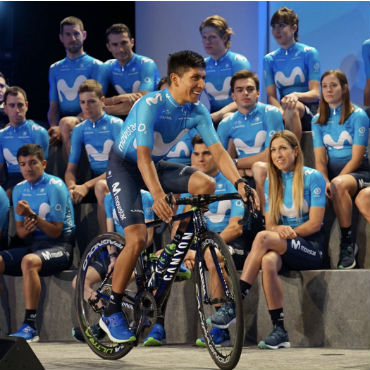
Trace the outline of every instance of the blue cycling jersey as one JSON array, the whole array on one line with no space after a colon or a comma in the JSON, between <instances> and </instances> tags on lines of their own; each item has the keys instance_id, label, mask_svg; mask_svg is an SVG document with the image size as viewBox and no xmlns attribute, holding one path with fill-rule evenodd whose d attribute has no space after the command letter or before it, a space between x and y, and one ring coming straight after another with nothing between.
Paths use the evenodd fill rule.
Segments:
<instances>
[{"instance_id":1,"label":"blue cycling jersey","mask_svg":"<svg viewBox=\"0 0 370 370\"><path fill-rule=\"evenodd\" d=\"M115 139L118 135L123 125L123 121L116 117L104 113L95 123L88 119L75 126L72 132L71 143L71 149L68 162L70 163L79 164L83 145L85 147L88 157L91 169L94 175L97 176L105 172L107 167L108 155Z\"/></svg>"},{"instance_id":2,"label":"blue cycling jersey","mask_svg":"<svg viewBox=\"0 0 370 370\"><path fill-rule=\"evenodd\" d=\"M1 239L5 240L7 237L8 228L9 220L9 210L10 204L8 196L7 196L5 191L0 185L0 223Z\"/></svg>"},{"instance_id":3,"label":"blue cycling jersey","mask_svg":"<svg viewBox=\"0 0 370 370\"><path fill-rule=\"evenodd\" d=\"M232 102L230 83L232 76L237 72L244 69L251 69L250 63L246 57L240 54L235 53L228 50L222 57L216 60L210 57L205 58L206 67L205 92L209 100L211 113L219 110L228 104Z\"/></svg>"},{"instance_id":4,"label":"blue cycling jersey","mask_svg":"<svg viewBox=\"0 0 370 370\"><path fill-rule=\"evenodd\" d=\"M137 161L137 146L148 146L152 151L152 158L155 163L163 158L180 139L186 132L195 127L202 137L206 145L209 146L219 141L217 134L215 130L209 113L205 106L198 101L197 103L187 103L183 105L178 104L172 97L168 89L149 93L138 100L134 105L124 123L120 133L114 144L114 148L118 155L135 162Z\"/></svg>"},{"instance_id":5,"label":"blue cycling jersey","mask_svg":"<svg viewBox=\"0 0 370 370\"><path fill-rule=\"evenodd\" d=\"M263 63L265 83L265 86L276 85L281 99L286 95L293 92L307 92L309 89L309 81L320 81L320 61L318 51L314 48L298 42L297 42L287 49L280 48L268 54L264 58Z\"/></svg>"},{"instance_id":6,"label":"blue cycling jersey","mask_svg":"<svg viewBox=\"0 0 370 370\"><path fill-rule=\"evenodd\" d=\"M319 171L308 167L304 167L304 193L303 212L301 216L297 218L297 211L295 206L293 203L293 171L288 172L286 173L282 172L283 190L283 204L281 210L281 223L284 225L288 225L294 228L302 224L308 220L310 207L325 207L326 203L325 187L326 185L325 181L322 175ZM268 177L265 181L265 210L269 212Z\"/></svg>"},{"instance_id":7,"label":"blue cycling jersey","mask_svg":"<svg viewBox=\"0 0 370 370\"><path fill-rule=\"evenodd\" d=\"M71 236L74 232L75 227L74 218L74 212L72 203L69 192L65 184L60 178L44 173L36 183L32 184L25 180L16 185L13 190L12 195L14 208L17 205L18 201L23 200L27 201L31 209L35 213L41 218L49 222L63 222L63 228L60 238ZM42 232L38 227L33 234L33 239L54 240ZM23 221L24 217L14 212L15 221Z\"/></svg>"},{"instance_id":8,"label":"blue cycling jersey","mask_svg":"<svg viewBox=\"0 0 370 370\"><path fill-rule=\"evenodd\" d=\"M339 124L339 122L342 110L342 106L340 106L335 109L330 109L330 115L327 123L322 125L316 123L318 118L318 114L313 117L311 126L312 128L313 144L314 148L325 147L327 151L329 159L329 162L345 165L352 157L352 145L361 145L367 147L363 157L367 158L368 152L369 118L362 108L355 106L355 111L347 118L343 124Z\"/></svg>"},{"instance_id":9,"label":"blue cycling jersey","mask_svg":"<svg viewBox=\"0 0 370 370\"><path fill-rule=\"evenodd\" d=\"M369 79L370 77L370 39L368 39L364 41L362 47L362 54L364 65L365 71L365 75L366 79Z\"/></svg>"},{"instance_id":10,"label":"blue cycling jersey","mask_svg":"<svg viewBox=\"0 0 370 370\"><path fill-rule=\"evenodd\" d=\"M204 213L205 218L207 227L210 230L219 233L221 232L228 226L230 218L235 217L244 217L244 206L242 201L238 199L234 200L225 200L211 203L208 207L208 211ZM216 187L215 194L235 193L237 192L235 188L231 182L225 178L225 176L219 171L214 178L216 182ZM179 207L177 213L183 212L184 206ZM191 194L182 194L181 197L186 197Z\"/></svg>"},{"instance_id":11,"label":"blue cycling jersey","mask_svg":"<svg viewBox=\"0 0 370 370\"><path fill-rule=\"evenodd\" d=\"M118 94L131 93L141 91L148 91L150 92L156 90L160 77L158 69L155 63L152 59L133 53L132 58L122 67L116 59L107 60L104 64L104 68L105 84L111 83L114 87Z\"/></svg>"},{"instance_id":12,"label":"blue cycling jersey","mask_svg":"<svg viewBox=\"0 0 370 370\"><path fill-rule=\"evenodd\" d=\"M166 161L184 164L189 165L191 161L191 155L193 150L191 141L194 136L198 134L197 129L192 129L183 135L179 141L175 144L164 158Z\"/></svg>"},{"instance_id":13,"label":"blue cycling jersey","mask_svg":"<svg viewBox=\"0 0 370 370\"><path fill-rule=\"evenodd\" d=\"M10 125L0 131L0 163L6 163L7 165L8 173L21 173L18 165L17 156L18 149L25 144L37 144L41 146L44 152L45 159L48 159L49 137L47 130L41 126L30 120L25 120L24 122L14 127Z\"/></svg>"},{"instance_id":14,"label":"blue cycling jersey","mask_svg":"<svg viewBox=\"0 0 370 370\"><path fill-rule=\"evenodd\" d=\"M284 129L282 116L279 110L274 106L262 103L258 103L250 112L245 115L238 110L220 122L217 132L221 142L226 150L228 147L229 139L232 139L235 146L238 158L248 157L262 152L267 148L269 148L270 140L274 133Z\"/></svg>"},{"instance_id":15,"label":"blue cycling jersey","mask_svg":"<svg viewBox=\"0 0 370 370\"><path fill-rule=\"evenodd\" d=\"M107 193L104 200L104 205L107 219L113 219L114 227L115 231L120 234L124 236L124 231L118 219L116 211L111 193ZM141 189L141 195L145 222L149 222L154 220L154 213L152 208L153 202L153 198L150 192Z\"/></svg>"},{"instance_id":16,"label":"blue cycling jersey","mask_svg":"<svg viewBox=\"0 0 370 370\"><path fill-rule=\"evenodd\" d=\"M79 87L86 79L94 79L101 83L104 91L106 91L104 82L103 63L85 53L78 58L72 59L67 57L51 65L49 71L49 101L58 103L60 113L62 116L71 115L78 115L81 111L78 92Z\"/></svg>"}]
</instances>

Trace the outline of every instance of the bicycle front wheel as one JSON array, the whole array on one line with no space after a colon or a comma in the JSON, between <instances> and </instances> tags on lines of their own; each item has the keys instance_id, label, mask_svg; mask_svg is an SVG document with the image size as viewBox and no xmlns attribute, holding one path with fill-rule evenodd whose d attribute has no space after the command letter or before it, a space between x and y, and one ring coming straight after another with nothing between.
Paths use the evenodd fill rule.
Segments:
<instances>
[{"instance_id":1,"label":"bicycle front wheel","mask_svg":"<svg viewBox=\"0 0 370 370\"><path fill-rule=\"evenodd\" d=\"M107 246L114 245L119 252L124 247L125 241L121 235L107 232L97 236L89 243L81 260L78 271L76 287L75 302L78 321L81 331L86 342L95 354L105 359L115 360L124 356L133 348L133 344L120 344L111 342L99 326L99 322L104 308L108 304L111 291L111 278L107 275L109 263L109 259Z\"/></svg>"},{"instance_id":2,"label":"bicycle front wheel","mask_svg":"<svg viewBox=\"0 0 370 370\"><path fill-rule=\"evenodd\" d=\"M231 370L237 365L242 351L244 332L244 326L242 304L242 299L239 284L239 280L232 257L226 244L217 233L208 231L199 242L201 247L197 254L194 271L194 278L197 304L201 327L204 337L201 341L205 344L212 358L219 368L226 370ZM224 304L232 305L235 311L235 321L228 328L220 329L207 324L207 318L214 314L219 307ZM200 345L203 343L196 343Z\"/></svg>"}]
</instances>

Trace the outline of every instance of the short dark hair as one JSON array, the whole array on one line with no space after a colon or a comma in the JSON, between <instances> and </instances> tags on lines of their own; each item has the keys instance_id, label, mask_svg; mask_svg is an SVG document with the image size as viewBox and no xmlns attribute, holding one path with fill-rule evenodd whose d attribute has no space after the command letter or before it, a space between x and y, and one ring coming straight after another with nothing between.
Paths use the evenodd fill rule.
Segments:
<instances>
[{"instance_id":1,"label":"short dark hair","mask_svg":"<svg viewBox=\"0 0 370 370\"><path fill-rule=\"evenodd\" d=\"M8 87L4 95L4 103L6 104L7 99L8 95L15 96L16 96L19 94L23 95L23 96L26 102L27 100L27 96L25 90L18 86L10 86L12 87Z\"/></svg>"},{"instance_id":2,"label":"short dark hair","mask_svg":"<svg viewBox=\"0 0 370 370\"><path fill-rule=\"evenodd\" d=\"M17 159L19 162L19 158L20 156L27 157L25 156L35 155L41 162L45 159L43 150L41 146L37 144L25 144L18 149L17 154Z\"/></svg>"},{"instance_id":3,"label":"short dark hair","mask_svg":"<svg viewBox=\"0 0 370 370\"><path fill-rule=\"evenodd\" d=\"M246 70L242 70L237 72L232 76L231 82L230 80L231 91L234 92L234 90L235 82L240 79L242 79L251 78L255 83L257 91L259 91L259 80L257 76L257 75L250 71Z\"/></svg>"},{"instance_id":4,"label":"short dark hair","mask_svg":"<svg viewBox=\"0 0 370 370\"><path fill-rule=\"evenodd\" d=\"M198 134L194 136L191 141L192 147L194 148L196 144L204 144L204 142L202 138L202 137Z\"/></svg>"},{"instance_id":5,"label":"short dark hair","mask_svg":"<svg viewBox=\"0 0 370 370\"><path fill-rule=\"evenodd\" d=\"M104 94L103 93L102 85L97 81L93 79L87 79L89 80L85 80L80 86L78 90L79 95L80 94L86 92L95 92L98 98L102 98Z\"/></svg>"},{"instance_id":6,"label":"short dark hair","mask_svg":"<svg viewBox=\"0 0 370 370\"><path fill-rule=\"evenodd\" d=\"M127 33L129 38L131 39L132 38L130 28L129 30L128 26L122 23L112 24L106 31L105 34L107 44L109 41L108 36L111 34L116 34Z\"/></svg>"},{"instance_id":7,"label":"short dark hair","mask_svg":"<svg viewBox=\"0 0 370 370\"><path fill-rule=\"evenodd\" d=\"M84 31L84 26L82 20L74 16L70 16L65 18L60 22L60 34L63 34L64 28L64 26L69 25L76 25L80 26L81 31Z\"/></svg>"},{"instance_id":8,"label":"short dark hair","mask_svg":"<svg viewBox=\"0 0 370 370\"><path fill-rule=\"evenodd\" d=\"M274 24L284 23L288 25L292 26L295 24L297 25L297 29L295 33L294 34L295 41L298 41L298 28L299 22L298 15L291 9L286 7L282 7L275 12L272 17L270 23L271 26L276 25Z\"/></svg>"},{"instance_id":9,"label":"short dark hair","mask_svg":"<svg viewBox=\"0 0 370 370\"><path fill-rule=\"evenodd\" d=\"M187 50L183 50L169 55L168 62L168 69L167 76L171 76L171 73L175 73L181 77L188 69L193 68L200 68L205 69L205 62L203 57L199 54L193 51Z\"/></svg>"}]
</instances>

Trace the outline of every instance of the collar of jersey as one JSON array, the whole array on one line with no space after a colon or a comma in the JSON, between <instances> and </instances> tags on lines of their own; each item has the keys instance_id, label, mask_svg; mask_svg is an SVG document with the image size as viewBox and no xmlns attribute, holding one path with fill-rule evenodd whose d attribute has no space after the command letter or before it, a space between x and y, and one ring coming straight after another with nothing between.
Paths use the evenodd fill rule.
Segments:
<instances>
[{"instance_id":1,"label":"collar of jersey","mask_svg":"<svg viewBox=\"0 0 370 370\"><path fill-rule=\"evenodd\" d=\"M126 68L130 67L135 61L136 59L136 55L134 52L130 60L127 62L126 63L124 66L121 66L123 70Z\"/></svg>"},{"instance_id":2,"label":"collar of jersey","mask_svg":"<svg viewBox=\"0 0 370 370\"><path fill-rule=\"evenodd\" d=\"M94 126L94 127L100 123L107 114L104 112L103 114L98 120L94 122L89 119L86 121L88 121L90 125Z\"/></svg>"},{"instance_id":3,"label":"collar of jersey","mask_svg":"<svg viewBox=\"0 0 370 370\"><path fill-rule=\"evenodd\" d=\"M13 127L11 128L15 131L19 131L17 130L23 129L23 125L24 127L27 122L27 120L24 120L23 122L16 126L15 127L10 125L8 126Z\"/></svg>"},{"instance_id":4,"label":"collar of jersey","mask_svg":"<svg viewBox=\"0 0 370 370\"><path fill-rule=\"evenodd\" d=\"M183 105L180 104L176 102L176 101L172 96L168 88L167 88L163 90L162 89L164 96L165 94L165 98L169 100L169 102L177 108L188 109L188 108L190 105L190 103L186 103Z\"/></svg>"},{"instance_id":5,"label":"collar of jersey","mask_svg":"<svg viewBox=\"0 0 370 370\"><path fill-rule=\"evenodd\" d=\"M215 65L220 63L223 62L223 61L227 55L229 51L229 49L227 49L225 53L218 59L214 60L214 59L210 57L210 60L211 58L213 64Z\"/></svg>"},{"instance_id":6,"label":"collar of jersey","mask_svg":"<svg viewBox=\"0 0 370 370\"><path fill-rule=\"evenodd\" d=\"M246 114L242 114L238 109L237 113L246 120L250 117L251 117L256 114L257 110L257 105L258 107L259 102L257 102L256 106L250 111Z\"/></svg>"},{"instance_id":7,"label":"collar of jersey","mask_svg":"<svg viewBox=\"0 0 370 370\"><path fill-rule=\"evenodd\" d=\"M294 172L294 170L290 170L292 171L284 172L281 171L282 178L283 180L287 180L293 178Z\"/></svg>"},{"instance_id":8,"label":"collar of jersey","mask_svg":"<svg viewBox=\"0 0 370 370\"><path fill-rule=\"evenodd\" d=\"M330 115L340 115L342 111L343 104L342 104L337 107L333 109L329 107L330 111Z\"/></svg>"},{"instance_id":9,"label":"collar of jersey","mask_svg":"<svg viewBox=\"0 0 370 370\"><path fill-rule=\"evenodd\" d=\"M280 48L282 53L285 54L291 54L294 50L295 52L295 50L297 46L297 42L293 42L295 43L292 45L287 49L282 48L282 47Z\"/></svg>"},{"instance_id":10,"label":"collar of jersey","mask_svg":"<svg viewBox=\"0 0 370 370\"><path fill-rule=\"evenodd\" d=\"M82 55L76 58L72 59L70 59L67 55L66 58L67 60L72 63L75 63L87 55L88 54L84 53Z\"/></svg>"},{"instance_id":11,"label":"collar of jersey","mask_svg":"<svg viewBox=\"0 0 370 370\"><path fill-rule=\"evenodd\" d=\"M38 181L37 181L33 184L32 184L27 181L27 184L32 188L38 187L39 185L45 181L47 173L46 175L45 171L43 174Z\"/></svg>"}]
</instances>

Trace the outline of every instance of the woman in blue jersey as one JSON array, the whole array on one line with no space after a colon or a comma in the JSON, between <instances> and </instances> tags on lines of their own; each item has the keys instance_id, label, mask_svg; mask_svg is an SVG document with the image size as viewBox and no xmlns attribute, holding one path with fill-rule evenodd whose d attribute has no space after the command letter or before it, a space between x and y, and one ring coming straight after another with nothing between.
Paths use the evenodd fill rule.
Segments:
<instances>
[{"instance_id":1,"label":"woman in blue jersey","mask_svg":"<svg viewBox=\"0 0 370 370\"><path fill-rule=\"evenodd\" d=\"M303 166L303 155L297 137L291 132L287 130L277 132L273 135L270 143L268 177L265 184L266 200L265 210L266 230L258 233L252 245L251 251L245 261L240 281L242 296L246 296L257 277L260 269L262 270L262 281L268 308L274 328L270 335L257 346L261 348L277 349L290 347L288 334L284 327L283 298L282 285L278 274L281 269L299 270L316 269L321 267L323 259L323 234L321 230L325 209L325 181L319 171ZM210 319L213 325L225 328L230 324L235 315L233 308L227 302Z\"/></svg>"},{"instance_id":2,"label":"woman in blue jersey","mask_svg":"<svg viewBox=\"0 0 370 370\"><path fill-rule=\"evenodd\" d=\"M264 70L266 90L269 103L279 108L283 114L285 123L287 129L293 131L300 140L302 131L310 130L310 124L312 117L316 112L319 95L320 63L318 51L314 48L299 42L298 41L298 25L299 21L296 12L286 7L277 10L273 15L271 19L272 34L280 47L264 57Z\"/></svg>"},{"instance_id":3,"label":"woman in blue jersey","mask_svg":"<svg viewBox=\"0 0 370 370\"><path fill-rule=\"evenodd\" d=\"M341 230L340 256L337 268L348 269L356 266L355 256L357 252L357 246L354 242L352 232L352 213L353 199L370 179L370 172L368 160L368 146L369 119L364 111L351 103L347 78L341 70L328 70L321 78L321 97L318 114L313 118L312 123L313 142L315 159L315 166L324 176L326 183L326 195L332 202Z\"/></svg>"}]
</instances>

